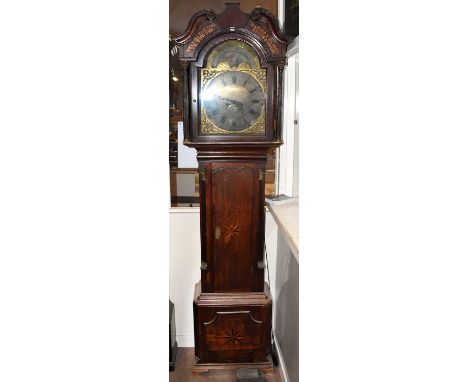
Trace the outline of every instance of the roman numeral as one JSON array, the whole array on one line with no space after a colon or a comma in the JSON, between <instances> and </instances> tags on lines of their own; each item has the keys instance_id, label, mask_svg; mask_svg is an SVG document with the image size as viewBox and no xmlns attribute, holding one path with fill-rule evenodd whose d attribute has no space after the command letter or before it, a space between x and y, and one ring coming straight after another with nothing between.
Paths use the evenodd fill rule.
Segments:
<instances>
[{"instance_id":1,"label":"roman numeral","mask_svg":"<svg viewBox=\"0 0 468 382\"><path fill-rule=\"evenodd\" d=\"M221 82L223 86L226 86L227 85L224 78L221 78Z\"/></svg>"},{"instance_id":2,"label":"roman numeral","mask_svg":"<svg viewBox=\"0 0 468 382\"><path fill-rule=\"evenodd\" d=\"M257 104L261 101L259 100L252 100L251 102L255 104Z\"/></svg>"},{"instance_id":3,"label":"roman numeral","mask_svg":"<svg viewBox=\"0 0 468 382\"><path fill-rule=\"evenodd\" d=\"M233 84L236 84L237 80L236 76L234 75L232 75L232 80Z\"/></svg>"},{"instance_id":4,"label":"roman numeral","mask_svg":"<svg viewBox=\"0 0 468 382\"><path fill-rule=\"evenodd\" d=\"M248 92L253 93L257 91L257 89L259 89L258 85L257 87L256 87Z\"/></svg>"},{"instance_id":5,"label":"roman numeral","mask_svg":"<svg viewBox=\"0 0 468 382\"><path fill-rule=\"evenodd\" d=\"M255 110L251 109L249 109L248 113L252 114L254 117L257 113Z\"/></svg>"},{"instance_id":6,"label":"roman numeral","mask_svg":"<svg viewBox=\"0 0 468 382\"><path fill-rule=\"evenodd\" d=\"M226 119L225 116L223 116L220 121L221 125L222 124L224 123Z\"/></svg>"},{"instance_id":7,"label":"roman numeral","mask_svg":"<svg viewBox=\"0 0 468 382\"><path fill-rule=\"evenodd\" d=\"M219 111L218 109L213 109L211 112L211 114L215 116L216 115L220 112Z\"/></svg>"}]
</instances>

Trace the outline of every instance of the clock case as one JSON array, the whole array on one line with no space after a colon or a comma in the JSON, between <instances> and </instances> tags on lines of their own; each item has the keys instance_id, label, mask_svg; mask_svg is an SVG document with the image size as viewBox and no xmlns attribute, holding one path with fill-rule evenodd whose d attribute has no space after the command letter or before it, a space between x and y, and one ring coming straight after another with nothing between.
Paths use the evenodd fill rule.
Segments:
<instances>
[{"instance_id":1,"label":"clock case","mask_svg":"<svg viewBox=\"0 0 468 382\"><path fill-rule=\"evenodd\" d=\"M249 14L242 12L238 3L227 3L224 11L217 15L210 9L204 9L193 15L185 32L174 39L179 49L179 56L184 72L184 145L196 148L199 165L200 193L201 280L195 287L194 307L195 351L196 361L194 370L231 366L238 367L271 367L271 326L272 302L268 286L264 281L264 245L265 211L264 207L265 173L268 149L282 144L281 135L283 80L283 71L286 61L285 56L289 38L282 33L275 17L265 9L256 8ZM258 56L262 68L266 70L265 134L235 134L200 134L200 80L201 72L211 51L220 44L229 40L240 40L250 45Z\"/></svg>"}]
</instances>

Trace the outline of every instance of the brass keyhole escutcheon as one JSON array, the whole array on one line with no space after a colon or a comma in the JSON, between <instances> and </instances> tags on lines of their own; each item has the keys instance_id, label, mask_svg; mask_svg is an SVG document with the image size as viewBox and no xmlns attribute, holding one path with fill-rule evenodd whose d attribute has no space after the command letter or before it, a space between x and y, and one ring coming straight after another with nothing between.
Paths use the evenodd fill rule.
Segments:
<instances>
[{"instance_id":1,"label":"brass keyhole escutcheon","mask_svg":"<svg viewBox=\"0 0 468 382\"><path fill-rule=\"evenodd\" d=\"M215 229L215 239L219 239L221 236L221 234L219 226L216 226Z\"/></svg>"}]
</instances>

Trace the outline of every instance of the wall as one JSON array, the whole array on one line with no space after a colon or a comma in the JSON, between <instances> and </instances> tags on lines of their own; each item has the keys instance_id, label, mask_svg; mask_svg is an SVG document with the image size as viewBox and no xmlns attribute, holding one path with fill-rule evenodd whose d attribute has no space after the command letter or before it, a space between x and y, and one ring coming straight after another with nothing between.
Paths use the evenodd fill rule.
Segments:
<instances>
[{"instance_id":1,"label":"wall","mask_svg":"<svg viewBox=\"0 0 468 382\"><path fill-rule=\"evenodd\" d=\"M299 262L289 248L286 240L280 231L277 237L277 252L275 257L276 263L274 278L275 291L274 298L273 327L276 344L282 359L282 366L289 382L299 382Z\"/></svg>"},{"instance_id":2,"label":"wall","mask_svg":"<svg viewBox=\"0 0 468 382\"><path fill-rule=\"evenodd\" d=\"M169 244L170 249L169 268L169 287L170 299L174 304L178 347L194 347L192 305L195 284L200 278L200 249L199 208L192 207L182 208L179 207L170 209L169 218L170 239Z\"/></svg>"},{"instance_id":3,"label":"wall","mask_svg":"<svg viewBox=\"0 0 468 382\"><path fill-rule=\"evenodd\" d=\"M287 54L288 58L288 64L285 69L284 74L284 88L283 129L283 144L278 149L277 173L278 175L278 193L290 196L298 197L299 193L299 111L298 103L299 99L299 39L297 38L289 45Z\"/></svg>"}]
</instances>

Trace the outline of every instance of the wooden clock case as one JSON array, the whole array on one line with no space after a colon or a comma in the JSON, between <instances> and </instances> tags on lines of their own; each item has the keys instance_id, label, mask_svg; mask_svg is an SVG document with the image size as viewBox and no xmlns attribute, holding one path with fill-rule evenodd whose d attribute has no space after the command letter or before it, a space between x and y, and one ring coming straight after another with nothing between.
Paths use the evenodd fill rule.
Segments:
<instances>
[{"instance_id":1,"label":"wooden clock case","mask_svg":"<svg viewBox=\"0 0 468 382\"><path fill-rule=\"evenodd\" d=\"M184 72L184 144L197 149L200 179L201 277L201 281L195 286L194 313L196 368L203 369L229 366L271 367L271 328L272 302L268 287L264 280L264 245L265 211L264 207L265 173L268 149L281 145L282 95L283 71L286 61L286 50L289 39L281 31L277 21L266 9L256 8L249 14L241 12L238 3L227 3L224 11L217 15L210 9L202 10L193 15L185 32L174 39L179 48L180 58ZM203 134L200 128L200 73L210 52L218 45L229 40L239 40L253 48L266 72L265 113L265 130L263 134Z\"/></svg>"}]
</instances>

